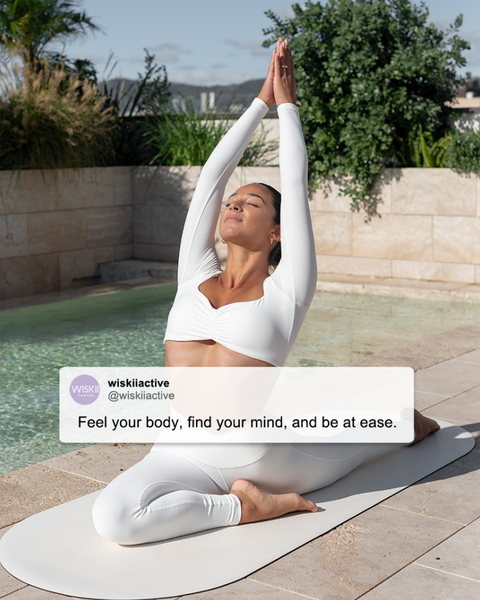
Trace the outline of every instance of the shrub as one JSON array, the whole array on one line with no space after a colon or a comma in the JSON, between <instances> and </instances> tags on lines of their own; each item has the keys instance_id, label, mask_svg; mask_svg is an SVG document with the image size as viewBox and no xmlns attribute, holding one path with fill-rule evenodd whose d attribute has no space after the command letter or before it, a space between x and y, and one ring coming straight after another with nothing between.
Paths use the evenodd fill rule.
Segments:
<instances>
[{"instance_id":1,"label":"shrub","mask_svg":"<svg viewBox=\"0 0 480 600\"><path fill-rule=\"evenodd\" d=\"M463 79L457 75L456 68L465 66L466 61L462 54L470 45L457 34L462 22L461 14L447 30L443 31L429 21L426 4L418 6L407 0L329 0L323 3L307 1L303 8L297 3L293 4L293 17L282 19L271 11L265 13L273 20L273 26L263 32L271 37L263 45L270 45L280 36L289 39L296 65L299 105L309 157L309 171L315 183L343 174L350 176L345 179L344 192L352 198L352 210L364 209L368 217L377 214L378 197L374 190L374 184L383 167L399 165L398 154L408 142L408 133L420 125L437 139L449 131L452 108L445 103L452 102L454 85Z\"/></svg>"},{"instance_id":2,"label":"shrub","mask_svg":"<svg viewBox=\"0 0 480 600\"><path fill-rule=\"evenodd\" d=\"M452 134L448 133L436 140L432 132L424 131L420 123L417 128L408 134L408 145L397 152L403 166L409 167L426 168L443 168L447 166L447 157L452 138Z\"/></svg>"},{"instance_id":3,"label":"shrub","mask_svg":"<svg viewBox=\"0 0 480 600\"><path fill-rule=\"evenodd\" d=\"M197 113L192 104L188 104L182 114L176 114L172 112L164 115L145 119L145 136L147 144L153 149L154 155L149 164L169 166L189 166L198 165L203 166L221 139L231 126L228 116L221 117L213 112ZM247 147L239 164L243 166L261 166L269 163L269 156L276 146L275 142L266 142L266 130L262 130L252 140Z\"/></svg>"},{"instance_id":4,"label":"shrub","mask_svg":"<svg viewBox=\"0 0 480 600\"><path fill-rule=\"evenodd\" d=\"M453 134L446 158L446 166L455 169L469 171L480 172L480 133L473 131L457 131Z\"/></svg>"},{"instance_id":5,"label":"shrub","mask_svg":"<svg viewBox=\"0 0 480 600\"><path fill-rule=\"evenodd\" d=\"M22 67L13 69L10 88L0 100L0 169L19 169L70 168L108 165L114 163L115 136L118 128L116 119L111 109L104 107L104 100L99 94L96 85L90 81L75 76L61 63L51 67L46 61L32 66L26 64Z\"/></svg>"}]
</instances>

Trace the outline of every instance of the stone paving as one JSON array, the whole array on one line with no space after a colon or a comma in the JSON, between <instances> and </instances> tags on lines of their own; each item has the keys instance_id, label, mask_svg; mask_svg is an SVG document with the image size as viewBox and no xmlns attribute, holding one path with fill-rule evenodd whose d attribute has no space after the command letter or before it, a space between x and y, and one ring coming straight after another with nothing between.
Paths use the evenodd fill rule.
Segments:
<instances>
[{"instance_id":1,"label":"stone paving","mask_svg":"<svg viewBox=\"0 0 480 600\"><path fill-rule=\"evenodd\" d=\"M415 368L415 401L417 407L429 416L446 420L464 427L476 437L477 443L472 452L425 478L419 482L239 582L211 591L182 597L194 600L207 600L236 598L249 599L294 600L300 597L321 600L388 600L412 597L416 600L430 600L438 598L469 600L480 597L480 500L480 322L472 326L462 326L350 363L357 365L406 365ZM0 537L15 523L33 514L101 488L119 473L140 460L149 449L148 445L117 445L96 445L0 476L0 491L3 507L0 517ZM54 600L67 597L40 590L16 580L0 567L0 597L12 600ZM380 282L362 281L330 276L322 280L336 284L338 292L342 283L362 287L362 293L376 293L373 287ZM409 295L409 290L445 291L445 285L428 282L429 286L408 285L408 280L401 284L395 281L396 295ZM454 292L464 285L449 287ZM382 281L380 287L388 287L388 282ZM473 297L479 292L470 290Z\"/></svg>"}]
</instances>

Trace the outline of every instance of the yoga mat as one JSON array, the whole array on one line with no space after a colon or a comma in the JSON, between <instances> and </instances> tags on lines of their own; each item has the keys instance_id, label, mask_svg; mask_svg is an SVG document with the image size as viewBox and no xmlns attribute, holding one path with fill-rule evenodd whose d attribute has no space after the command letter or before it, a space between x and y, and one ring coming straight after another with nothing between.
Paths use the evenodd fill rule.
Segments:
<instances>
[{"instance_id":1,"label":"yoga mat","mask_svg":"<svg viewBox=\"0 0 480 600\"><path fill-rule=\"evenodd\" d=\"M15 525L0 541L0 561L8 572L27 584L65 595L104 600L142 600L182 595L219 587L245 577L387 498L469 452L476 445L473 437L460 427L439 421L443 429L416 445L398 448L383 456L360 466L344 478L325 488L306 495L320 506L318 513L300 513L265 522L216 529L162 542L135 546L121 546L102 539L94 530L91 518L91 508L99 491L35 515Z\"/></svg>"}]
</instances>

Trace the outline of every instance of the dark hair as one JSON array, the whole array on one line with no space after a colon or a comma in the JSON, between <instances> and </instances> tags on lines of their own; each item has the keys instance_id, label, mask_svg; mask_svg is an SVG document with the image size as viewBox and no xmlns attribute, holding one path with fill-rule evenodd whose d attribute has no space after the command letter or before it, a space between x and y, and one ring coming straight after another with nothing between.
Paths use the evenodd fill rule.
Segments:
<instances>
[{"instance_id":1,"label":"dark hair","mask_svg":"<svg viewBox=\"0 0 480 600\"><path fill-rule=\"evenodd\" d=\"M260 183L260 185L264 186L269 192L271 196L272 202L274 209L274 215L273 219L275 224L280 224L280 216L281 196L280 192L273 187L265 183ZM276 268L281 260L281 244L279 240L275 245L270 252L268 262L269 266Z\"/></svg>"}]
</instances>

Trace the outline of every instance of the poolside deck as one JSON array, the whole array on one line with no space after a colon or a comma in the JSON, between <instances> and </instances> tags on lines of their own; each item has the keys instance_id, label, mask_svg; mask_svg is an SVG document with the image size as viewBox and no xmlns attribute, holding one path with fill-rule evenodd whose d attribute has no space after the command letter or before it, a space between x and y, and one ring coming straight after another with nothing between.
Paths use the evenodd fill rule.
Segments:
<instances>
[{"instance_id":1,"label":"poolside deck","mask_svg":"<svg viewBox=\"0 0 480 600\"><path fill-rule=\"evenodd\" d=\"M370 356L350 364L412 366L415 370L415 400L417 408L429 416L446 420L464 427L476 437L478 443L469 454L243 580L216 590L183 597L193 600L206 600L255 597L274 600L294 600L300 597L321 600L386 600L412 597L418 600L430 600L434 598L467 599L480 597L480 503L477 496L480 484L480 323L473 326L463 326ZM32 514L102 488L119 473L140 460L149 449L149 445L96 445L0 476L0 492L3 508L0 518L0 537L15 523ZM390 280L374 281L370 278L322 276L318 286L325 290L449 299L460 301L480 302L480 286L460 284ZM9 600L53 600L67 597L40 590L16 580L0 567L0 599L8 596ZM103 293L130 285L149 285L155 281L136 281L104 287ZM0 309L12 308L11 301L0 302ZM49 295L43 301L59 299ZM23 304L41 301L39 297ZM89 293L102 293L97 289Z\"/></svg>"}]
</instances>

